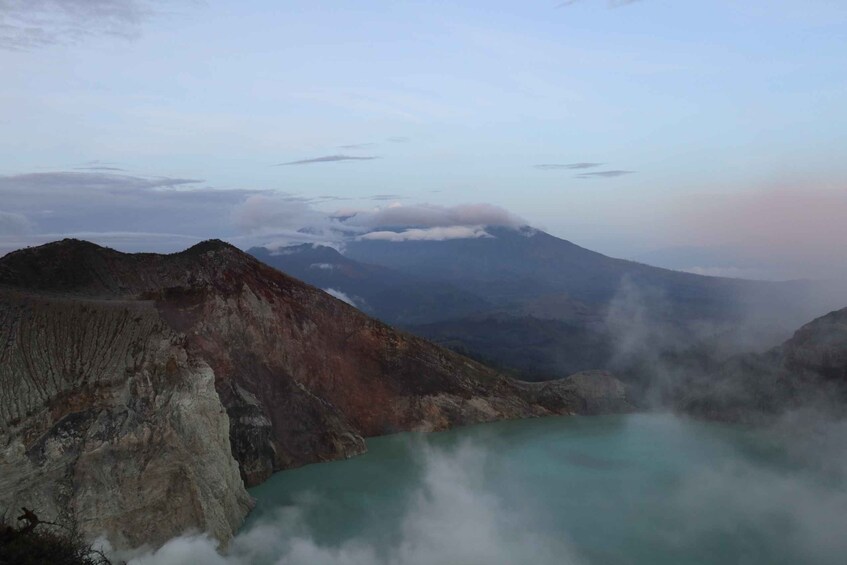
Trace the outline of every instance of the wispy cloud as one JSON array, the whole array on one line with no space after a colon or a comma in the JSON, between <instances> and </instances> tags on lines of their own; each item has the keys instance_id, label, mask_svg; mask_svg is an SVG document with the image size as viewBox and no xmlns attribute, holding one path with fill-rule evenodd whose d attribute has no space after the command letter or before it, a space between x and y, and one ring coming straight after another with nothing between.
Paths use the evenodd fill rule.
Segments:
<instances>
[{"instance_id":1,"label":"wispy cloud","mask_svg":"<svg viewBox=\"0 0 847 565\"><path fill-rule=\"evenodd\" d=\"M307 227L314 229L325 228L330 221L324 213L316 211L305 199L295 196L273 193L250 194L247 199L233 210L232 217L235 223L241 233L256 234L271 234L281 230L295 231Z\"/></svg>"},{"instance_id":2,"label":"wispy cloud","mask_svg":"<svg viewBox=\"0 0 847 565\"><path fill-rule=\"evenodd\" d=\"M370 196L370 200L377 201L382 201L397 200L406 199L407 197L395 194L378 194Z\"/></svg>"},{"instance_id":3,"label":"wispy cloud","mask_svg":"<svg viewBox=\"0 0 847 565\"><path fill-rule=\"evenodd\" d=\"M342 145L338 146L339 149L354 150L372 148L376 147L379 144L372 142L366 142L364 143Z\"/></svg>"},{"instance_id":4,"label":"wispy cloud","mask_svg":"<svg viewBox=\"0 0 847 565\"><path fill-rule=\"evenodd\" d=\"M198 186L200 180L159 176L151 177L93 172L69 172L61 171L0 176L0 192L3 196L0 202L4 213L0 219L0 254L22 246L40 243L72 234L95 234L88 238L129 250L154 250L172 251L181 248L188 239L204 239L212 236L229 237L239 234L231 220L232 210L243 204L248 197L261 191L221 190Z\"/></svg>"},{"instance_id":5,"label":"wispy cloud","mask_svg":"<svg viewBox=\"0 0 847 565\"><path fill-rule=\"evenodd\" d=\"M19 191L28 191L32 194L75 189L84 190L96 189L135 190L182 186L203 183L202 179L177 178L164 176L147 177L102 173L68 172L60 171L58 172L34 173L6 176L0 176L0 190L10 197Z\"/></svg>"},{"instance_id":6,"label":"wispy cloud","mask_svg":"<svg viewBox=\"0 0 847 565\"><path fill-rule=\"evenodd\" d=\"M351 200L351 197L345 197L334 195L321 195L314 198L309 199L310 201L315 202L323 202L340 201Z\"/></svg>"},{"instance_id":7,"label":"wispy cloud","mask_svg":"<svg viewBox=\"0 0 847 565\"><path fill-rule=\"evenodd\" d=\"M378 231L370 232L361 236L359 239L373 241L404 242L407 241L442 241L456 239L474 239L492 236L481 227L452 226L450 227L437 227L421 229L417 228L404 230L399 232L389 231Z\"/></svg>"},{"instance_id":8,"label":"wispy cloud","mask_svg":"<svg viewBox=\"0 0 847 565\"><path fill-rule=\"evenodd\" d=\"M341 210L331 214L314 206L345 198L330 196L306 196L270 190L220 189L204 186L201 180L177 177L132 175L104 172L58 171L0 176L0 255L18 248L72 236L84 238L126 251L177 251L193 241L218 237L244 247L272 244L276 246L305 242L338 245L371 232L380 232L368 238L393 241L453 239L487 237L487 226L518 228L527 223L504 209L487 204L470 204L448 207L429 204L400 204L401 195L377 194L357 199L393 201L382 206Z\"/></svg>"},{"instance_id":9,"label":"wispy cloud","mask_svg":"<svg viewBox=\"0 0 847 565\"><path fill-rule=\"evenodd\" d=\"M124 171L125 169L120 168L116 167L106 166L91 166L87 167L77 167L73 170L82 171L94 171L109 172L113 172Z\"/></svg>"},{"instance_id":10,"label":"wispy cloud","mask_svg":"<svg viewBox=\"0 0 847 565\"><path fill-rule=\"evenodd\" d=\"M0 211L0 235L22 235L31 232L33 228L31 221L27 217L22 214L9 212Z\"/></svg>"},{"instance_id":11,"label":"wispy cloud","mask_svg":"<svg viewBox=\"0 0 847 565\"><path fill-rule=\"evenodd\" d=\"M607 0L608 7L613 8L619 7L635 3L641 0ZM582 1L583 0L567 0L562 2L555 6L556 9L564 8L573 5Z\"/></svg>"},{"instance_id":12,"label":"wispy cloud","mask_svg":"<svg viewBox=\"0 0 847 565\"><path fill-rule=\"evenodd\" d=\"M597 167L603 165L603 163L583 162L575 162L577 163L559 164L542 164L534 165L534 168L541 170L579 170Z\"/></svg>"},{"instance_id":13,"label":"wispy cloud","mask_svg":"<svg viewBox=\"0 0 847 565\"><path fill-rule=\"evenodd\" d=\"M449 207L427 204L415 204L409 205L393 204L373 210L343 210L336 213L336 217L346 217L345 225L358 226L371 229L382 228L413 228L498 226L517 228L527 223L523 220L505 209L493 205L480 203L460 205Z\"/></svg>"},{"instance_id":14,"label":"wispy cloud","mask_svg":"<svg viewBox=\"0 0 847 565\"><path fill-rule=\"evenodd\" d=\"M77 43L96 36L109 36L132 40L140 34L142 24L157 12L157 3L147 0L1 0L0 5L0 49L13 50L30 50L51 45Z\"/></svg>"},{"instance_id":15,"label":"wispy cloud","mask_svg":"<svg viewBox=\"0 0 847 565\"><path fill-rule=\"evenodd\" d=\"M379 156L353 156L340 154L338 155L331 155L314 158L281 163L274 166L306 165L309 164L334 162L372 160L379 159Z\"/></svg>"},{"instance_id":16,"label":"wispy cloud","mask_svg":"<svg viewBox=\"0 0 847 565\"><path fill-rule=\"evenodd\" d=\"M621 170L609 170L607 171L600 171L585 173L576 176L575 178L584 179L615 178L628 175L636 173L635 171Z\"/></svg>"},{"instance_id":17,"label":"wispy cloud","mask_svg":"<svg viewBox=\"0 0 847 565\"><path fill-rule=\"evenodd\" d=\"M393 136L395 137L390 137L389 136L388 141L394 143L406 143L411 141L412 140L408 137L400 136Z\"/></svg>"}]
</instances>

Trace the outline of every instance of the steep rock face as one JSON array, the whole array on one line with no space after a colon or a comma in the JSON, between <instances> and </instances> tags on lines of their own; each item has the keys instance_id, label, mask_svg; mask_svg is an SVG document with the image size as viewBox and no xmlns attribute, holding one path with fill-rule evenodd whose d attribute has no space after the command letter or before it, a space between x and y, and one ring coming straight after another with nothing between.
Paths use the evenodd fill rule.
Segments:
<instances>
[{"instance_id":1,"label":"steep rock face","mask_svg":"<svg viewBox=\"0 0 847 565\"><path fill-rule=\"evenodd\" d=\"M436 430L458 425L508 418L620 410L621 393L608 375L583 376L543 390L504 377L490 369L423 340L397 332L331 296L280 273L225 243L210 241L174 255L123 254L83 242L70 240L9 254L0 261L0 317L2 321L0 381L0 507L35 506L45 514L74 515L89 535L107 533L116 545L157 544L190 528L208 530L224 541L236 530L250 503L243 486L258 484L276 470L355 455L365 450L364 437L406 430Z\"/></svg>"},{"instance_id":2,"label":"steep rock face","mask_svg":"<svg viewBox=\"0 0 847 565\"><path fill-rule=\"evenodd\" d=\"M610 373L603 371L583 371L572 375L564 379L544 382L523 383L519 384L526 392L528 398L534 403L554 413L571 412L582 414L624 413L632 411L634 407L629 400L625 386Z\"/></svg>"},{"instance_id":3,"label":"steep rock face","mask_svg":"<svg viewBox=\"0 0 847 565\"><path fill-rule=\"evenodd\" d=\"M819 411L830 411L841 416L847 405L847 309L841 309L816 319L797 330L791 338L778 347L764 354L739 356L731 359L715 369L681 379L674 393L676 406L683 411L711 419L754 422L772 419L790 410L812 406Z\"/></svg>"},{"instance_id":4,"label":"steep rock face","mask_svg":"<svg viewBox=\"0 0 847 565\"><path fill-rule=\"evenodd\" d=\"M24 295L16 291L0 290L0 320L3 333L0 351L0 511L13 512L23 505L37 509L42 517L68 522L73 517L89 538L104 534L121 547L161 543L189 528L205 529L226 540L238 527L251 504L230 451L228 421L214 387L214 374L208 365L187 352L184 339L170 330L151 303L118 301L70 300L60 297Z\"/></svg>"},{"instance_id":5,"label":"steep rock face","mask_svg":"<svg viewBox=\"0 0 847 565\"><path fill-rule=\"evenodd\" d=\"M828 379L847 385L847 308L825 315L802 327L782 347L785 367L790 370L802 370L814 372Z\"/></svg>"}]
</instances>

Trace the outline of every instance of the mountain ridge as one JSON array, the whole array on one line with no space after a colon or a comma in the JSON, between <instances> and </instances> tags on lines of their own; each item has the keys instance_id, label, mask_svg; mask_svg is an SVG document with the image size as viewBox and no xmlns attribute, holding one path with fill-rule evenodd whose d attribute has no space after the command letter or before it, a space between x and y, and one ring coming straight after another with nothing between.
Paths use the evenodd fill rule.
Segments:
<instances>
[{"instance_id":1,"label":"mountain ridge","mask_svg":"<svg viewBox=\"0 0 847 565\"><path fill-rule=\"evenodd\" d=\"M0 316L6 329L0 355L0 508L37 507L46 515L76 517L87 536L106 533L116 546L157 545L193 526L226 541L239 526L251 503L243 487L260 483L276 470L355 455L365 449L364 437L409 430L427 431L498 419L630 409L623 386L606 373L541 385L514 381L478 363L372 319L351 306L270 267L225 242L208 241L171 255L125 254L83 242L68 240L22 251L0 259ZM172 493L178 493L182 504L171 506ZM109 472L102 466L110 460L118 465Z\"/></svg>"}]
</instances>

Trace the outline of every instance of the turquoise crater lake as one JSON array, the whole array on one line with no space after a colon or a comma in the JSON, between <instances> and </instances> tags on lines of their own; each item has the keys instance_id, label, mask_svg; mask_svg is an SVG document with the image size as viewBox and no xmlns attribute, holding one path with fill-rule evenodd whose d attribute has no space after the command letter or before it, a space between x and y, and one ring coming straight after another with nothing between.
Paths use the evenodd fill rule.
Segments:
<instances>
[{"instance_id":1,"label":"turquoise crater lake","mask_svg":"<svg viewBox=\"0 0 847 565\"><path fill-rule=\"evenodd\" d=\"M258 505L225 557L231 563L423 564L428 563L744 564L844 563L847 547L847 504L843 459L829 466L798 451L779 434L660 415L644 414L608 417L568 417L495 423L433 434L402 434L368 440L369 453L351 460L320 464L280 473L251 491Z\"/></svg>"}]
</instances>

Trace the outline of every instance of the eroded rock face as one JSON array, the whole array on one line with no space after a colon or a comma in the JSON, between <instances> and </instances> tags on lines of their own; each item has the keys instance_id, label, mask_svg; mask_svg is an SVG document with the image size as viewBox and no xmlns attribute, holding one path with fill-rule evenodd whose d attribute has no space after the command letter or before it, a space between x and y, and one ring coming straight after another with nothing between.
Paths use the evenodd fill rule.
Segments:
<instances>
[{"instance_id":1,"label":"eroded rock face","mask_svg":"<svg viewBox=\"0 0 847 565\"><path fill-rule=\"evenodd\" d=\"M355 455L365 450L364 437L406 430L439 430L462 424L544 415L619 411L627 406L622 385L608 374L582 374L557 384L528 384L510 380L486 367L423 340L396 331L322 292L284 275L223 242L205 242L177 255L122 254L84 242L68 240L8 255L0 260L0 487L0 510L27 505L47 516L74 516L90 536L106 533L117 546L154 545L190 529L208 531L226 541L238 527L250 504L244 487L260 483L276 470Z\"/></svg>"},{"instance_id":2,"label":"eroded rock face","mask_svg":"<svg viewBox=\"0 0 847 565\"><path fill-rule=\"evenodd\" d=\"M23 505L36 509L44 519L75 520L89 538L105 534L118 546L158 545L190 528L207 531L226 540L237 530L251 503L230 448L228 419L214 386L214 373L207 363L187 352L185 339L171 331L152 304L142 302L75 300L59 297L29 295L0 290L0 318L4 332L0 360L0 509L12 515Z\"/></svg>"},{"instance_id":3,"label":"eroded rock face","mask_svg":"<svg viewBox=\"0 0 847 565\"><path fill-rule=\"evenodd\" d=\"M583 371L560 380L534 383L521 383L520 386L526 390L527 396L532 402L554 413L566 413L590 415L631 412L634 408L628 397L626 387L610 373L605 371Z\"/></svg>"}]
</instances>

